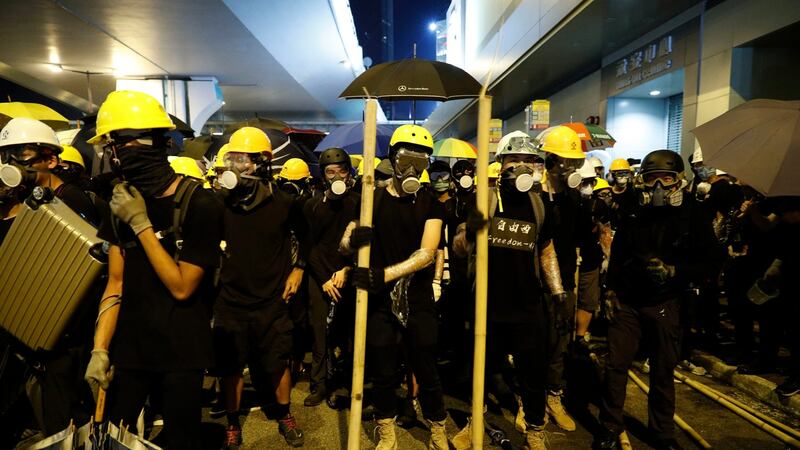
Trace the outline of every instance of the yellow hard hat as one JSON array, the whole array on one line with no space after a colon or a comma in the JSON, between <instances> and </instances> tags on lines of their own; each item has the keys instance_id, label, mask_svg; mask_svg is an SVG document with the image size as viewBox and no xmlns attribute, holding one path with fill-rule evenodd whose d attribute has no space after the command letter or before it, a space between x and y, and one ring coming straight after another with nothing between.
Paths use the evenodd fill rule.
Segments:
<instances>
[{"instance_id":1,"label":"yellow hard hat","mask_svg":"<svg viewBox=\"0 0 800 450\"><path fill-rule=\"evenodd\" d=\"M134 91L115 91L110 93L99 109L96 122L96 135L87 141L89 145L99 143L104 136L111 132L125 129L144 130L161 128L170 129L175 129L176 127L160 103L153 97L145 93Z\"/></svg>"},{"instance_id":2,"label":"yellow hard hat","mask_svg":"<svg viewBox=\"0 0 800 450\"><path fill-rule=\"evenodd\" d=\"M364 167L363 160L359 166L358 165L357 173L358 175L363 176ZM374 158L374 167L376 170L378 166L381 162L381 159L377 158Z\"/></svg>"},{"instance_id":3,"label":"yellow hard hat","mask_svg":"<svg viewBox=\"0 0 800 450\"><path fill-rule=\"evenodd\" d=\"M613 160L610 166L609 170L610 172L623 170L630 171L631 169L630 165L627 160L623 159L619 158L621 159L617 159Z\"/></svg>"},{"instance_id":4,"label":"yellow hard hat","mask_svg":"<svg viewBox=\"0 0 800 450\"><path fill-rule=\"evenodd\" d=\"M74 163L79 165L85 169L85 165L83 157L77 149L71 145L67 144L62 144L62 151L59 156L62 161Z\"/></svg>"},{"instance_id":5,"label":"yellow hard hat","mask_svg":"<svg viewBox=\"0 0 800 450\"><path fill-rule=\"evenodd\" d=\"M284 179L294 181L310 178L311 176L309 168L306 162L299 158L291 158L284 163L278 177Z\"/></svg>"},{"instance_id":6,"label":"yellow hard hat","mask_svg":"<svg viewBox=\"0 0 800 450\"><path fill-rule=\"evenodd\" d=\"M423 126L407 124L399 127L394 131L390 140L390 147L392 147L398 143L408 143L421 146L433 151L433 139L429 131L424 128Z\"/></svg>"},{"instance_id":7,"label":"yellow hard hat","mask_svg":"<svg viewBox=\"0 0 800 450\"><path fill-rule=\"evenodd\" d=\"M214 160L213 169L220 168L225 168L224 158L225 154L229 151L229 144L224 144L218 151Z\"/></svg>"},{"instance_id":8,"label":"yellow hard hat","mask_svg":"<svg viewBox=\"0 0 800 450\"><path fill-rule=\"evenodd\" d=\"M556 126L547 129L540 134L538 138L541 143L541 150L569 159L584 159L585 155L582 150L580 139L577 133L569 127L563 126Z\"/></svg>"},{"instance_id":9,"label":"yellow hard hat","mask_svg":"<svg viewBox=\"0 0 800 450\"><path fill-rule=\"evenodd\" d=\"M430 184L430 178L429 174L427 170L423 170L422 174L421 174L419 179L421 184Z\"/></svg>"},{"instance_id":10,"label":"yellow hard hat","mask_svg":"<svg viewBox=\"0 0 800 450\"><path fill-rule=\"evenodd\" d=\"M252 127L242 127L231 135L228 145L228 151L252 154L268 153L272 155L272 146L270 140L264 131L258 128Z\"/></svg>"},{"instance_id":11,"label":"yellow hard hat","mask_svg":"<svg viewBox=\"0 0 800 450\"><path fill-rule=\"evenodd\" d=\"M488 165L488 179L495 179L499 178L500 171L502 166L500 162L494 162Z\"/></svg>"},{"instance_id":12,"label":"yellow hard hat","mask_svg":"<svg viewBox=\"0 0 800 450\"><path fill-rule=\"evenodd\" d=\"M195 160L189 157L176 157L169 162L175 173L200 180L204 179L202 172Z\"/></svg>"},{"instance_id":13,"label":"yellow hard hat","mask_svg":"<svg viewBox=\"0 0 800 450\"><path fill-rule=\"evenodd\" d=\"M610 189L611 187L609 183L604 179L598 177L596 180L595 187L594 185L593 192L595 192L605 189Z\"/></svg>"}]
</instances>

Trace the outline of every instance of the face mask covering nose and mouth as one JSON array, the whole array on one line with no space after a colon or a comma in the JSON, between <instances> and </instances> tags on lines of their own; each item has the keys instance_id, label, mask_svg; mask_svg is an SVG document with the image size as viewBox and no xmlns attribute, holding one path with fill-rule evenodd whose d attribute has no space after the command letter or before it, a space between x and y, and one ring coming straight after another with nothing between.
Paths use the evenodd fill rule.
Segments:
<instances>
[{"instance_id":1,"label":"face mask covering nose and mouth","mask_svg":"<svg viewBox=\"0 0 800 450\"><path fill-rule=\"evenodd\" d=\"M508 191L516 190L517 192L524 193L531 190L536 182L536 173L531 165L527 164L519 164L508 168L501 172L501 185Z\"/></svg>"},{"instance_id":2,"label":"face mask covering nose and mouth","mask_svg":"<svg viewBox=\"0 0 800 450\"><path fill-rule=\"evenodd\" d=\"M425 153L413 151L401 148L397 153L394 160L395 170L395 176L400 182L401 187L404 193L409 194L414 194L419 191L421 185L419 177L428 165L428 155Z\"/></svg>"}]
</instances>

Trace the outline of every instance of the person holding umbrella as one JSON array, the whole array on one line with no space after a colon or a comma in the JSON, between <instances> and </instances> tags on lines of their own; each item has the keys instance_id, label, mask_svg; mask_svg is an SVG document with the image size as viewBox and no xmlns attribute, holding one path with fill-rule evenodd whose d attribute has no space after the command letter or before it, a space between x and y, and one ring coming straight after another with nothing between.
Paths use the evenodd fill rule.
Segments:
<instances>
[{"instance_id":1,"label":"person holding umbrella","mask_svg":"<svg viewBox=\"0 0 800 450\"><path fill-rule=\"evenodd\" d=\"M427 130L418 125L404 125L395 130L390 143L389 159L394 171L388 186L375 190L373 227L356 227L356 222L351 222L342 239L342 250L350 253L371 242L370 268L353 268L352 279L356 287L369 291L370 298L367 322L367 365L372 373L374 402L380 440L376 448L380 450L397 449L395 430L396 400L394 390L401 340L405 338L411 368L419 384L419 397L422 411L430 427L429 449L448 449L445 423L447 415L444 405L442 387L436 364L437 324L433 290L434 270L433 265L442 233L443 214L440 204L430 193L420 189L419 178L428 165L433 148L433 138Z\"/></svg>"},{"instance_id":2,"label":"person holding umbrella","mask_svg":"<svg viewBox=\"0 0 800 450\"><path fill-rule=\"evenodd\" d=\"M337 387L329 385L334 362L331 358L336 340L346 340L346 335L352 332L351 315L349 311L353 309L354 292L347 284L351 263L338 252L340 241L348 224L359 217L360 194L352 191L353 186L351 160L342 148L329 148L320 154L319 163L326 185L324 195L312 197L304 206L304 215L309 225L308 237L310 249L308 267L309 318L313 340L312 347L312 365L310 374L311 392L304 401L305 406L317 406ZM342 330L341 336L331 335L334 330ZM344 344L340 347L345 350L348 345Z\"/></svg>"},{"instance_id":3,"label":"person holding umbrella","mask_svg":"<svg viewBox=\"0 0 800 450\"><path fill-rule=\"evenodd\" d=\"M132 91L115 91L110 94L99 109L96 133L88 142L105 146L111 153L112 168L124 182L116 185L110 205L114 218L107 217L97 235L110 242L108 281L100 302L92 352L85 377L94 387L110 388L107 415L110 421L134 427L149 395L161 395L166 439L170 449L198 449L202 447L198 431L201 421L203 371L212 364L212 340L208 307L214 269L219 263L219 248L222 235L222 208L216 198L207 190L195 189L188 202L181 228L181 243L170 230L173 226L177 193L196 181L177 176L168 163L165 147L164 131L176 127L155 97Z\"/></svg>"},{"instance_id":4,"label":"person holding umbrella","mask_svg":"<svg viewBox=\"0 0 800 450\"><path fill-rule=\"evenodd\" d=\"M650 359L650 391L648 399L649 428L659 449L675 448L674 429L675 394L673 372L680 357L680 299L691 281L704 273L712 253L708 244L713 231L692 196L683 194L684 163L679 153L669 150L655 150L644 158L636 184L642 186L639 196L640 208L635 215L624 217L613 240L607 280L606 313L610 322L608 333L609 352L600 418L605 430L596 442L596 448L607 449L617 448L619 435L624 429L623 412L629 368L641 342L647 342Z\"/></svg>"}]
</instances>

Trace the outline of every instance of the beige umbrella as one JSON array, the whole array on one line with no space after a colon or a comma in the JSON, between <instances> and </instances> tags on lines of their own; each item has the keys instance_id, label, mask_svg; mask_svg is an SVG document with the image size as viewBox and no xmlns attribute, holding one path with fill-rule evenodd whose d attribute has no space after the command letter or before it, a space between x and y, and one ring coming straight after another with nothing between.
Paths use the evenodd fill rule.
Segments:
<instances>
[{"instance_id":1,"label":"beige umbrella","mask_svg":"<svg viewBox=\"0 0 800 450\"><path fill-rule=\"evenodd\" d=\"M797 181L797 174L800 169L800 101L786 101L760 99L749 101L694 129L693 131L703 151L704 164L726 171L767 196L800 196L800 185Z\"/></svg>"}]
</instances>

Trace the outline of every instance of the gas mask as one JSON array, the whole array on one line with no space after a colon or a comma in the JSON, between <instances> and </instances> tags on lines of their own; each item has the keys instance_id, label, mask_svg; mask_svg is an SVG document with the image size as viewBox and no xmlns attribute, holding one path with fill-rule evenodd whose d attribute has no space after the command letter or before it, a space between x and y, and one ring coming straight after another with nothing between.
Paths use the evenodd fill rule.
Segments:
<instances>
[{"instance_id":1,"label":"gas mask","mask_svg":"<svg viewBox=\"0 0 800 450\"><path fill-rule=\"evenodd\" d=\"M336 175L331 179L327 179L326 182L328 186L326 193L329 197L337 198L342 196L352 187L354 183L352 178L348 177L341 177L340 175Z\"/></svg>"},{"instance_id":2,"label":"gas mask","mask_svg":"<svg viewBox=\"0 0 800 450\"><path fill-rule=\"evenodd\" d=\"M534 166L539 164L530 164L522 163L509 167L501 172L500 177L500 186L505 190L511 192L515 191L523 193L530 191L536 184L540 184L542 179L541 171L537 171Z\"/></svg>"},{"instance_id":3,"label":"gas mask","mask_svg":"<svg viewBox=\"0 0 800 450\"><path fill-rule=\"evenodd\" d=\"M577 171L578 168L583 165L584 161L583 159L564 158L554 154L548 154L546 162L549 177L553 177L566 182L567 186L572 189L577 188L580 184L582 180L581 176Z\"/></svg>"},{"instance_id":4,"label":"gas mask","mask_svg":"<svg viewBox=\"0 0 800 450\"><path fill-rule=\"evenodd\" d=\"M133 185L147 198L155 197L165 191L177 176L167 160L166 152L161 144L165 143L162 136L160 140L155 140L156 133L145 133L135 130L130 131L112 132L106 146L111 152L110 167L117 177Z\"/></svg>"},{"instance_id":5,"label":"gas mask","mask_svg":"<svg viewBox=\"0 0 800 450\"><path fill-rule=\"evenodd\" d=\"M613 199L612 193L608 189L604 189L595 194L595 198L599 201L603 202L606 206L611 206Z\"/></svg>"},{"instance_id":6,"label":"gas mask","mask_svg":"<svg viewBox=\"0 0 800 450\"><path fill-rule=\"evenodd\" d=\"M625 187L630 180L631 174L627 171L617 171L612 174L612 182L617 185L621 187Z\"/></svg>"},{"instance_id":7,"label":"gas mask","mask_svg":"<svg viewBox=\"0 0 800 450\"><path fill-rule=\"evenodd\" d=\"M269 163L269 159L259 154L256 158L248 154L231 153L224 155L224 162L225 170L219 175L216 180L221 188L230 191L238 191L240 192L252 190L256 183L270 178L271 168Z\"/></svg>"},{"instance_id":8,"label":"gas mask","mask_svg":"<svg viewBox=\"0 0 800 450\"><path fill-rule=\"evenodd\" d=\"M42 156L35 156L24 158L21 154L25 147L21 147L16 151L3 151L0 155L0 182L10 188L25 187L30 190L36 183L37 179L38 170L32 167L32 165L42 160Z\"/></svg>"},{"instance_id":9,"label":"gas mask","mask_svg":"<svg viewBox=\"0 0 800 450\"><path fill-rule=\"evenodd\" d=\"M406 149L401 147L396 153L393 160L394 176L399 183L403 192L407 194L414 194L420 189L421 185L419 177L428 165L429 154Z\"/></svg>"},{"instance_id":10,"label":"gas mask","mask_svg":"<svg viewBox=\"0 0 800 450\"><path fill-rule=\"evenodd\" d=\"M472 188L474 183L474 179L472 176L468 175L464 175L459 178L458 184L460 188L464 190L468 190Z\"/></svg>"},{"instance_id":11,"label":"gas mask","mask_svg":"<svg viewBox=\"0 0 800 450\"><path fill-rule=\"evenodd\" d=\"M473 164L467 161L462 160L457 162L453 165L453 179L455 182L456 187L459 192L468 193L474 189L474 176L475 172Z\"/></svg>"},{"instance_id":12,"label":"gas mask","mask_svg":"<svg viewBox=\"0 0 800 450\"><path fill-rule=\"evenodd\" d=\"M683 191L681 187L681 182L675 174L674 181L670 182L657 178L648 179L643 176L641 180L641 189L639 195L639 203L643 206L652 206L656 207L669 206L681 206L683 197Z\"/></svg>"},{"instance_id":13,"label":"gas mask","mask_svg":"<svg viewBox=\"0 0 800 450\"><path fill-rule=\"evenodd\" d=\"M696 196L698 200L703 201L707 197L710 192L711 188L711 184L705 181L701 181L696 186Z\"/></svg>"},{"instance_id":14,"label":"gas mask","mask_svg":"<svg viewBox=\"0 0 800 450\"><path fill-rule=\"evenodd\" d=\"M581 182L579 189L578 189L581 196L581 197L586 198L590 198L592 195L593 190L594 186L594 182L592 181Z\"/></svg>"},{"instance_id":15,"label":"gas mask","mask_svg":"<svg viewBox=\"0 0 800 450\"><path fill-rule=\"evenodd\" d=\"M703 181L707 181L716 173L716 169L712 167L705 166L701 166L694 169L694 171L699 178L699 179Z\"/></svg>"},{"instance_id":16,"label":"gas mask","mask_svg":"<svg viewBox=\"0 0 800 450\"><path fill-rule=\"evenodd\" d=\"M446 192L450 189L451 185L450 174L447 172L433 172L429 174L432 181L432 187L435 192L440 193Z\"/></svg>"}]
</instances>

